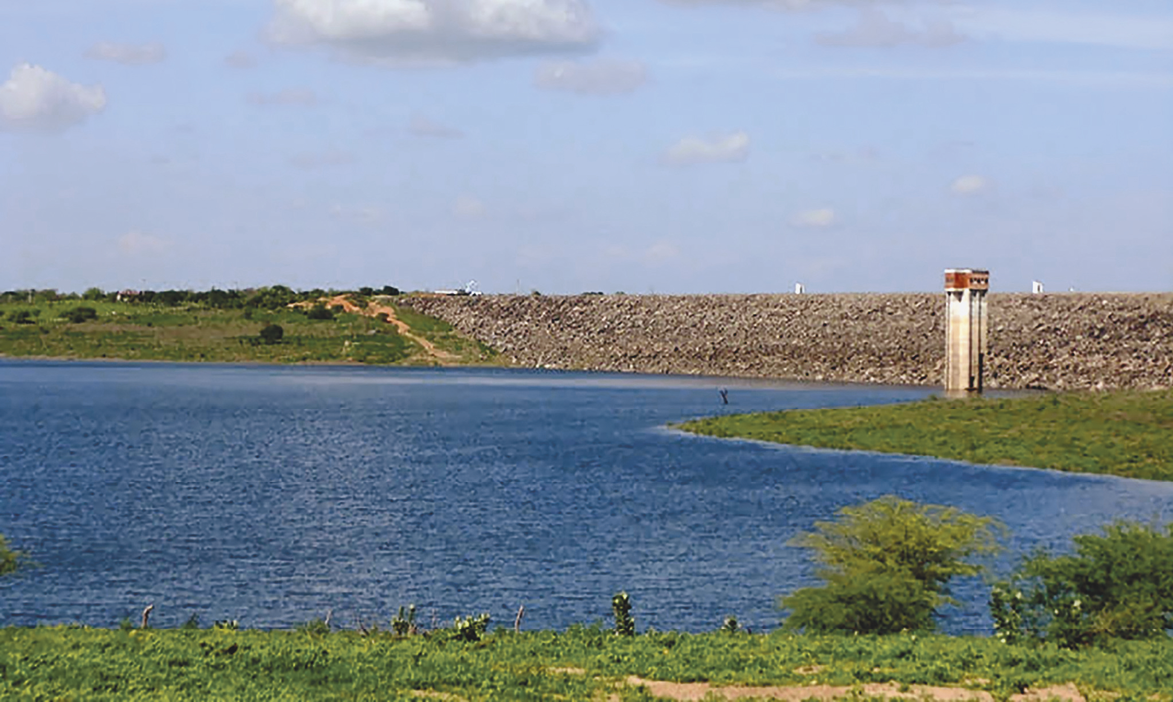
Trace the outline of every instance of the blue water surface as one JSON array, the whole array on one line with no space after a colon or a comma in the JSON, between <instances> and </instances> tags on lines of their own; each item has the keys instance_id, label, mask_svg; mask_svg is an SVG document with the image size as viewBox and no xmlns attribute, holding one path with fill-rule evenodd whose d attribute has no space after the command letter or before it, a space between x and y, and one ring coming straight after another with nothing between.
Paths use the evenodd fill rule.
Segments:
<instances>
[{"instance_id":1,"label":"blue water surface","mask_svg":"<svg viewBox=\"0 0 1173 702\"><path fill-rule=\"evenodd\" d=\"M712 379L512 370L241 366L0 361L0 531L40 564L0 583L0 624L80 623L110 627L155 602L155 624L174 627L196 613L204 623L231 618L250 628L289 627L333 611L337 624L386 623L400 605L417 604L425 625L483 611L510 627L519 604L526 606L525 628L558 628L610 618L610 596L621 589L631 593L639 628L705 631L732 614L757 631L778 626L777 595L814 582L810 555L786 542L843 506L890 494L998 516L1013 533L999 569L1036 545L1065 548L1073 534L1091 531L1116 518L1169 519L1173 513L1173 484L966 464L922 458L816 450L687 436L666 428L668 422L727 412L899 402L925 397L924 388L766 383ZM963 607L947 611L941 626L950 633L989 633L985 585L971 580L954 588ZM719 387L729 387L729 406L721 404Z\"/></svg>"}]
</instances>

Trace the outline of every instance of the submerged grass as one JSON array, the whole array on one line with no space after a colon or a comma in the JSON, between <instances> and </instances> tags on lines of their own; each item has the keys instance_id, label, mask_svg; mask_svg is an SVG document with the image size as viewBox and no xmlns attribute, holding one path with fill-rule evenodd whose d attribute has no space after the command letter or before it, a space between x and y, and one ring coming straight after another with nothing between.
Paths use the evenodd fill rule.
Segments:
<instances>
[{"instance_id":1,"label":"submerged grass","mask_svg":"<svg viewBox=\"0 0 1173 702\"><path fill-rule=\"evenodd\" d=\"M817 447L922 455L980 463L1024 466L1158 480L1173 480L1173 390L1149 392L1071 393L1007 399L929 400L909 404L737 415L691 421L678 426L684 430L709 436L750 439Z\"/></svg>"},{"instance_id":2,"label":"submerged grass","mask_svg":"<svg viewBox=\"0 0 1173 702\"><path fill-rule=\"evenodd\" d=\"M215 309L197 305L170 306L140 303L58 301L32 304L0 304L0 356L125 360L305 363L431 364L436 361L420 345L398 332L395 325L359 314L340 314L330 320L311 320L302 311L291 309ZM462 363L475 364L492 362L492 351L447 329L444 348ZM440 322L417 314L407 321L413 332L422 335L439 334ZM266 344L259 339L259 330L268 324L278 324L285 331L280 343ZM95 309L97 318L79 323L68 320L70 311L86 306Z\"/></svg>"},{"instance_id":3,"label":"submerged grass","mask_svg":"<svg viewBox=\"0 0 1173 702\"><path fill-rule=\"evenodd\" d=\"M1105 692L1103 699L1173 701L1173 643L1168 639L1073 652L1046 647L1012 647L991 639L903 635L871 637L728 634L651 633L621 638L598 626L575 626L565 632L524 632L498 631L477 642L460 642L440 633L404 638L378 633L364 637L355 632L313 634L285 631L181 630L118 631L72 627L0 629L0 698L113 700L134 699L395 699L532 700L651 699L645 689L628 681L628 677L677 682L703 681L721 685L808 685L816 683L848 687L891 682L903 685L953 686L986 691L1001 700L1026 689L1073 683L1086 695Z\"/></svg>"}]
</instances>

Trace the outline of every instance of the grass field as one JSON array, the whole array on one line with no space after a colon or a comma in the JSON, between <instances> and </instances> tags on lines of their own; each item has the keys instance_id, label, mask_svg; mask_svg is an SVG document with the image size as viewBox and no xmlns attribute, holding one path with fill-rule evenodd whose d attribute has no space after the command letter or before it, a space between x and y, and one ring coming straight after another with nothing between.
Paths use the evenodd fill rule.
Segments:
<instances>
[{"instance_id":1,"label":"grass field","mask_svg":"<svg viewBox=\"0 0 1173 702\"><path fill-rule=\"evenodd\" d=\"M70 627L0 629L0 698L72 700L242 700L265 699L332 700L639 700L683 698L693 686L653 686L635 681L707 682L715 686L833 686L857 700L876 696L868 686L882 684L924 699L945 699L940 687L983 691L1000 700L1027 689L1073 684L1090 700L1165 702L1173 699L1173 641L1123 643L1111 650L1066 651L1053 648L1008 646L992 639L902 635L884 637L811 636L714 632L706 634L654 633L621 638L597 625L560 632L492 632L479 641L462 641L442 631L407 638L381 633L208 630L111 630Z\"/></svg>"},{"instance_id":2,"label":"grass field","mask_svg":"<svg viewBox=\"0 0 1173 702\"><path fill-rule=\"evenodd\" d=\"M679 428L699 434L721 437L754 439L787 444L931 456L983 464L1013 465L1160 480L1173 480L1173 390L1149 392L1087 393L1057 394L1008 399L928 400L909 404L820 410L802 410L702 419L681 424Z\"/></svg>"},{"instance_id":3,"label":"grass field","mask_svg":"<svg viewBox=\"0 0 1173 702\"><path fill-rule=\"evenodd\" d=\"M0 356L127 360L300 363L350 363L431 365L438 361L421 346L397 330L395 325L361 314L337 314L333 319L312 320L300 309L215 309L197 305L164 306L155 304L96 301L43 301L32 304L0 303ZM414 334L437 339L434 343L463 364L493 363L493 351L450 330L442 331L438 321L415 314L407 321ZM263 343L258 332L269 323L279 325L285 333L279 343ZM93 308L97 313L94 319L76 322L67 318L80 307Z\"/></svg>"}]
</instances>

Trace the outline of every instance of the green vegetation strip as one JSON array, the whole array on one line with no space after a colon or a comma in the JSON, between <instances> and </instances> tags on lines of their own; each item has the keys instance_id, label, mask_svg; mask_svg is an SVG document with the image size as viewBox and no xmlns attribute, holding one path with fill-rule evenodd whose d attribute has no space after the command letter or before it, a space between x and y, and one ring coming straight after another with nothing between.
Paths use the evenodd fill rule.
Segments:
<instances>
[{"instance_id":1,"label":"green vegetation strip","mask_svg":"<svg viewBox=\"0 0 1173 702\"><path fill-rule=\"evenodd\" d=\"M709 436L750 439L817 447L921 455L986 464L1014 465L1158 480L1173 480L1173 390L1150 392L1092 393L1046 395L1011 399L929 400L909 404L737 415L691 421L678 426L684 430Z\"/></svg>"},{"instance_id":2,"label":"green vegetation strip","mask_svg":"<svg viewBox=\"0 0 1173 702\"><path fill-rule=\"evenodd\" d=\"M109 359L187 362L338 363L433 365L439 360L399 331L394 324L370 316L320 310L321 315L308 314L312 310L287 307L282 300L269 306L215 307L203 302L172 304L99 300L36 300L31 303L0 299L0 356L76 359ZM413 313L406 321L413 333L428 339L447 354L443 361L468 365L494 363L494 351L459 334L440 321ZM276 338L263 338L261 330L271 325L282 328Z\"/></svg>"},{"instance_id":3,"label":"green vegetation strip","mask_svg":"<svg viewBox=\"0 0 1173 702\"><path fill-rule=\"evenodd\" d=\"M894 682L902 686L925 685L983 690L1002 700L1023 690L1073 683L1091 699L1166 701L1173 699L1173 644L1168 640L1120 643L1112 648L1071 651L1045 646L1010 646L991 639L936 636L803 636L777 632L766 635L716 632L704 634L655 633L623 638L597 625L558 632L495 632L478 641L457 641L434 633L400 638L381 632L363 636L355 632L319 633L240 630L111 630L70 627L0 629L0 698L84 700L322 699L579 700L651 700L648 690L627 680L629 675L648 680L687 682L704 681L719 685L828 685L854 687L860 700L865 684Z\"/></svg>"}]
</instances>

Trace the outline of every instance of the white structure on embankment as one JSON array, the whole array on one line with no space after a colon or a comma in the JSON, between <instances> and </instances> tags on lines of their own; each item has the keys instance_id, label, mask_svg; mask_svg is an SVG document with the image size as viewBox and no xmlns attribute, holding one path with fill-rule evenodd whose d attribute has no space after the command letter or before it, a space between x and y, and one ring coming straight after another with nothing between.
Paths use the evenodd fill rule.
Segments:
<instances>
[{"instance_id":1,"label":"white structure on embankment","mask_svg":"<svg viewBox=\"0 0 1173 702\"><path fill-rule=\"evenodd\" d=\"M983 374L988 346L988 330L986 294L989 288L989 274L988 270L963 269L947 269L945 273L945 281L947 308L945 390L947 395L962 395L981 392L983 388Z\"/></svg>"}]
</instances>

